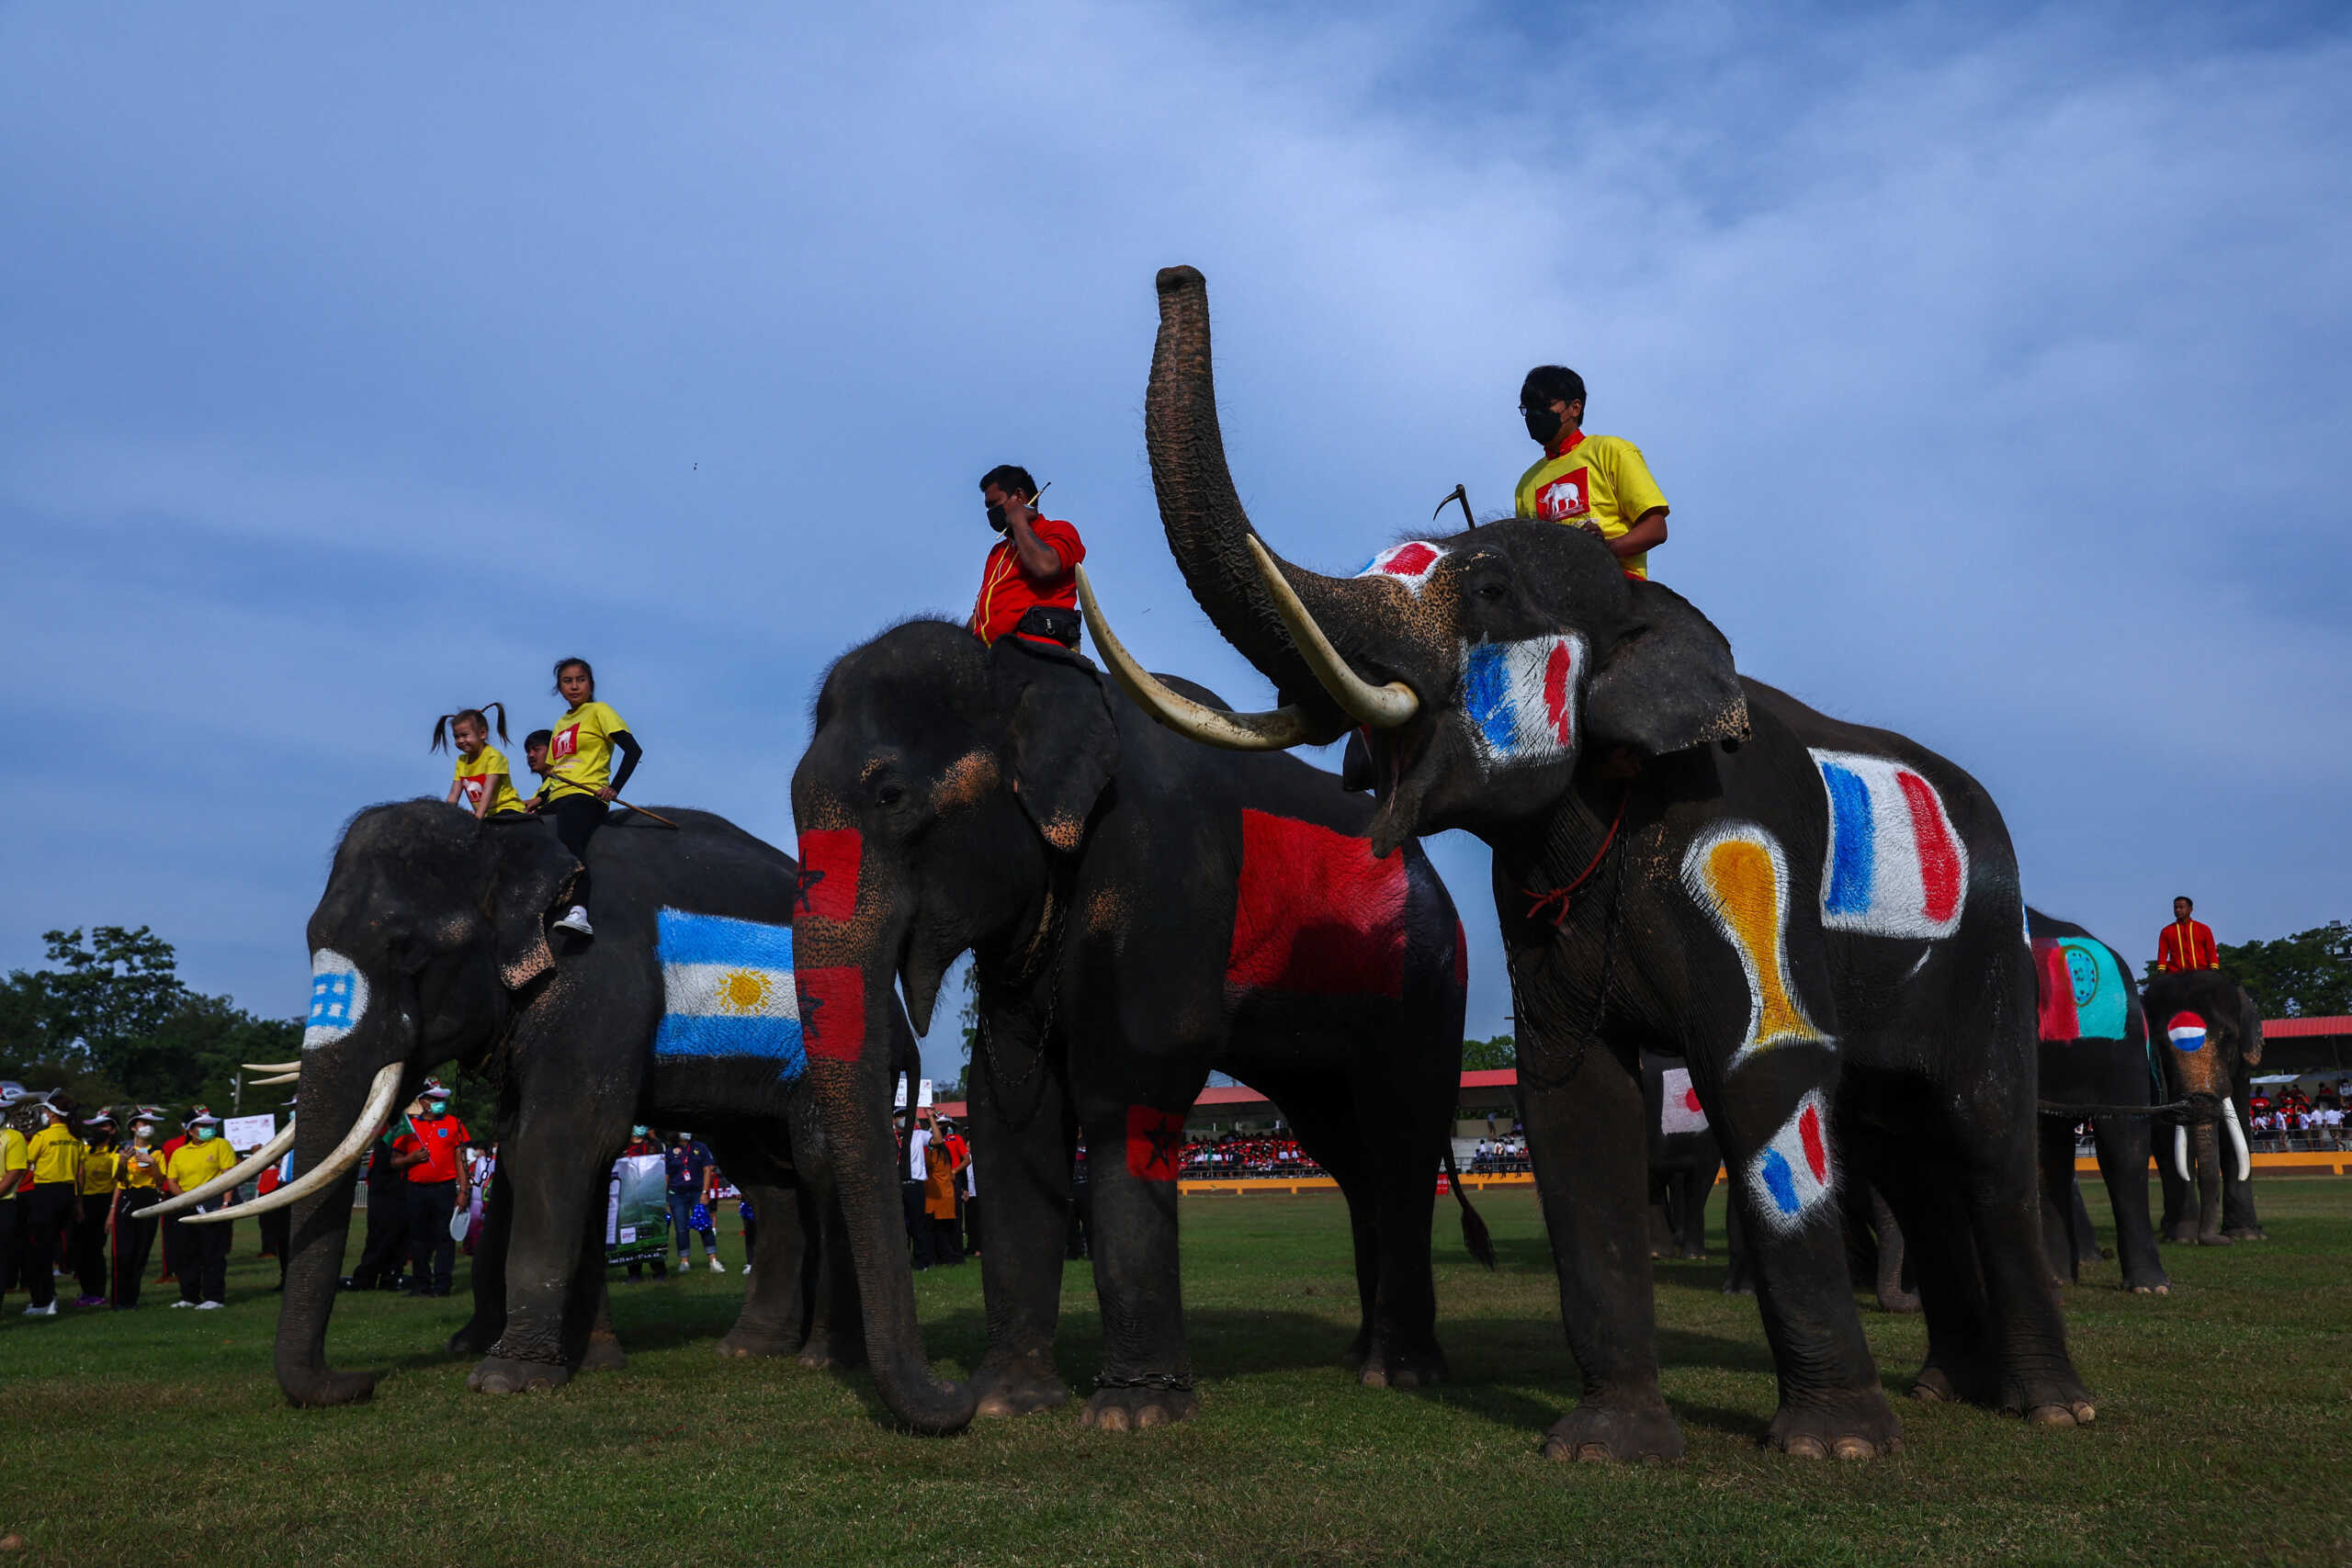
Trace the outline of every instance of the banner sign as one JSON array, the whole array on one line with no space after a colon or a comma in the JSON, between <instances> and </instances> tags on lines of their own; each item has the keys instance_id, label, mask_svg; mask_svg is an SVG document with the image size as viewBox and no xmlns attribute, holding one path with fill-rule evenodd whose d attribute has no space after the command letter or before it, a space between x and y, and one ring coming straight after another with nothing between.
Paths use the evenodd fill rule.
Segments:
<instances>
[{"instance_id":1,"label":"banner sign","mask_svg":"<svg viewBox=\"0 0 2352 1568\"><path fill-rule=\"evenodd\" d=\"M271 1140L277 1132L274 1113L261 1113L253 1115L230 1117L222 1124L222 1135L231 1148L241 1153L258 1147Z\"/></svg>"},{"instance_id":2,"label":"banner sign","mask_svg":"<svg viewBox=\"0 0 2352 1568\"><path fill-rule=\"evenodd\" d=\"M668 1247L668 1218L664 1161L660 1155L622 1157L615 1162L609 1185L605 1239L607 1262L628 1262L663 1257Z\"/></svg>"}]
</instances>

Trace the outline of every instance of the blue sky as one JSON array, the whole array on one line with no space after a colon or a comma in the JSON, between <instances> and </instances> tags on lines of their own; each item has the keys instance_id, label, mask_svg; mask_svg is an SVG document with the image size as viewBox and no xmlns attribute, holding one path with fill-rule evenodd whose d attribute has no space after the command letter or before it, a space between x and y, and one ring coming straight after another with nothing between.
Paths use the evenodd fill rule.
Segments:
<instances>
[{"instance_id":1,"label":"blue sky","mask_svg":"<svg viewBox=\"0 0 2352 1568\"><path fill-rule=\"evenodd\" d=\"M1158 265L1190 261L1210 276L1228 449L1256 521L1294 559L1338 570L1417 527L1457 479L1493 511L1531 454L1512 408L1527 364L1565 359L1592 384L1591 426L1640 443L1675 508L1656 570L1727 629L1743 667L1838 715L1905 730L1977 773L2004 806L2035 900L2139 954L2183 887L2228 942L2347 915L2346 701L2352 538L2338 467L2352 444L2352 26L2332 7L1154 6L603 7L78 6L0 11L0 525L8 746L0 752L0 966L37 964L47 926L145 921L179 946L189 979L268 1014L300 1010L303 935L339 822L366 802L446 789L447 762L424 751L433 715L495 696L543 724L550 660L581 651L649 748L638 796L707 806L782 843L812 686L830 658L905 613L967 609L986 543L972 483L997 460L1026 462L1088 536L1095 576L1137 652L1256 705L1265 694L1193 606L1158 535L1140 435ZM1473 1033L1505 1027L1483 850L1453 837L1433 845L1474 931Z\"/></svg>"}]
</instances>

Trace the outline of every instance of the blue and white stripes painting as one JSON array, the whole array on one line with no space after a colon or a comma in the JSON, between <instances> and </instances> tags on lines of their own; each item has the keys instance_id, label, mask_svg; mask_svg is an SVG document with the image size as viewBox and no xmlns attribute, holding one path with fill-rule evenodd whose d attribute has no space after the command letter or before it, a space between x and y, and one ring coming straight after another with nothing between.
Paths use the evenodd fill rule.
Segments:
<instances>
[{"instance_id":1,"label":"blue and white stripes painting","mask_svg":"<svg viewBox=\"0 0 2352 1568\"><path fill-rule=\"evenodd\" d=\"M774 1060L783 1079L797 1080L806 1065L795 979L791 927L664 908L659 912L658 951L662 968L665 1010L655 1040L656 1057L750 1057Z\"/></svg>"}]
</instances>

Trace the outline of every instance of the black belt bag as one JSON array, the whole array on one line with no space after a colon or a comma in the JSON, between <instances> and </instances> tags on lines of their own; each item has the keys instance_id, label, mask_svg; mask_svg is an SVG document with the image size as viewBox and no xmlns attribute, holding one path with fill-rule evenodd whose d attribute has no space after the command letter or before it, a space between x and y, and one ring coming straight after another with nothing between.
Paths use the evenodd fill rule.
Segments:
<instances>
[{"instance_id":1,"label":"black belt bag","mask_svg":"<svg viewBox=\"0 0 2352 1568\"><path fill-rule=\"evenodd\" d=\"M1079 646L1081 622L1080 613L1071 607L1035 605L1026 610L1013 628L1016 634L1048 638L1072 649Z\"/></svg>"}]
</instances>

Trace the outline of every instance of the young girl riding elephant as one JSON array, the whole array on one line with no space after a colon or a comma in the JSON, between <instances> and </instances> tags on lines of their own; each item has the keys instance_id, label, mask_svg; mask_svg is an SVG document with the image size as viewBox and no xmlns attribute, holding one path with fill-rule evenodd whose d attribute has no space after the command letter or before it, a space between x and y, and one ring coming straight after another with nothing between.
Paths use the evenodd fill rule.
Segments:
<instances>
[{"instance_id":1,"label":"young girl riding elephant","mask_svg":"<svg viewBox=\"0 0 2352 1568\"><path fill-rule=\"evenodd\" d=\"M457 755L447 803L462 804L479 818L500 813L523 811L525 802L513 786L510 765L501 751L488 744L491 725L486 710L496 710L499 740L508 740L503 704L495 702L437 717L430 750L439 751L453 739Z\"/></svg>"},{"instance_id":2,"label":"young girl riding elephant","mask_svg":"<svg viewBox=\"0 0 2352 1568\"><path fill-rule=\"evenodd\" d=\"M628 781L642 754L641 747L615 710L596 700L594 670L584 659L568 658L555 664L556 693L571 705L554 724L546 756L549 784L526 809L552 813L559 839L582 865L572 887L573 904L553 928L585 937L594 936L588 911L591 886L586 852L588 841L608 815L608 806ZM611 757L617 750L623 759L616 773L611 770Z\"/></svg>"}]
</instances>

